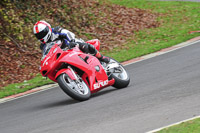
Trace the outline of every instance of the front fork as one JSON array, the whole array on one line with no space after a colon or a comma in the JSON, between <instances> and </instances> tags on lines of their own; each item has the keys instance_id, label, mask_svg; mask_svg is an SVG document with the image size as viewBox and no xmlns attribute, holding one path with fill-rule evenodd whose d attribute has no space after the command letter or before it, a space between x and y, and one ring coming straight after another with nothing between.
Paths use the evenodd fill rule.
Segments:
<instances>
[{"instance_id":1,"label":"front fork","mask_svg":"<svg viewBox=\"0 0 200 133\"><path fill-rule=\"evenodd\" d=\"M78 76L77 75L71 67L72 66L68 66L68 67L71 71L75 79L76 80L74 80L80 90L80 91L84 91L84 89L81 82L82 82L82 79Z\"/></svg>"}]
</instances>

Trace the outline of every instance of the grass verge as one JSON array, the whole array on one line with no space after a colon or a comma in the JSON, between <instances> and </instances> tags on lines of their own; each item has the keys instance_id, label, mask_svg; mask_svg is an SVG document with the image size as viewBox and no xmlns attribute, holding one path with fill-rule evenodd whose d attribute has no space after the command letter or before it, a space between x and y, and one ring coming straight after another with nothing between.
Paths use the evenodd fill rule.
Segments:
<instances>
[{"instance_id":1,"label":"grass verge","mask_svg":"<svg viewBox=\"0 0 200 133\"><path fill-rule=\"evenodd\" d=\"M103 51L104 55L110 56L121 62L124 61L160 50L161 49L169 47L185 41L200 35L198 34L190 34L187 32L198 30L200 29L199 23L200 23L199 3L193 2L186 2L160 1L132 0L110 0L110 4L117 4L129 7L130 8L138 8L150 10L151 12L163 14L157 19L161 24L161 26L157 28L148 29L138 32L134 32L132 36L136 39L130 38L126 43L126 48L122 49L116 48L111 51ZM34 79L17 84L12 84L7 86L0 90L0 98L29 90L33 88L47 84L52 83L52 81L48 80L44 80L41 76L37 75Z\"/></svg>"},{"instance_id":2,"label":"grass verge","mask_svg":"<svg viewBox=\"0 0 200 133\"><path fill-rule=\"evenodd\" d=\"M2 88L1 90L0 88L0 98L1 98L12 95L27 91L28 90L41 86L48 84L50 84L54 82L49 79L45 79L47 78L43 77L39 74L34 78L32 79L27 81L25 80L24 82L20 83L11 84L7 86Z\"/></svg>"},{"instance_id":3,"label":"grass verge","mask_svg":"<svg viewBox=\"0 0 200 133\"><path fill-rule=\"evenodd\" d=\"M186 122L180 123L182 124L177 125L167 128L166 128L162 130L157 132L158 133L199 133L200 129L200 118L197 119L196 119Z\"/></svg>"},{"instance_id":4,"label":"grass verge","mask_svg":"<svg viewBox=\"0 0 200 133\"><path fill-rule=\"evenodd\" d=\"M199 9L200 3L192 2L183 2L165 1L133 0L109 0L113 3L125 6L131 8L139 8L149 10L155 13L159 13L161 14L158 20L161 24L158 28L145 29L145 30L139 32L135 32L133 37L135 38L134 40L130 38L130 40L126 42L127 49L115 49L111 52L106 52L105 51L106 55L113 57L119 61L129 60L130 59L147 54L157 51L161 49L169 47L180 43L188 40L192 38L200 35L200 34L190 34L187 32L192 31L199 30L200 28L200 16Z\"/></svg>"}]
</instances>

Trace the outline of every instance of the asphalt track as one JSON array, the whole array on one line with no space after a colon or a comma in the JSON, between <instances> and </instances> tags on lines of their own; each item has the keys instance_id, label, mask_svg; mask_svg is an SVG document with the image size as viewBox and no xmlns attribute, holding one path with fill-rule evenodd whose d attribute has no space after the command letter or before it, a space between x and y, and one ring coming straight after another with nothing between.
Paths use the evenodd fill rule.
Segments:
<instances>
[{"instance_id":1,"label":"asphalt track","mask_svg":"<svg viewBox=\"0 0 200 133\"><path fill-rule=\"evenodd\" d=\"M78 102L65 95L59 88L55 88L25 97L20 98L15 100L0 104L0 132L5 133L67 133L123 133L142 133L180 121L186 119L199 115L200 115L200 56L200 41L198 43L149 59L126 66L131 78L131 83L127 88L118 90L112 87L107 88L93 95L90 100L83 102Z\"/></svg>"}]
</instances>

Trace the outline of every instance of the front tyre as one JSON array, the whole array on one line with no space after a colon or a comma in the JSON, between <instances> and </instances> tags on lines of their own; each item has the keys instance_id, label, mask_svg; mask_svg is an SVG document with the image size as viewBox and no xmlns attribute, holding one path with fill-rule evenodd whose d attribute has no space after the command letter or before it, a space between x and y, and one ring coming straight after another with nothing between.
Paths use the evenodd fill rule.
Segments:
<instances>
[{"instance_id":1,"label":"front tyre","mask_svg":"<svg viewBox=\"0 0 200 133\"><path fill-rule=\"evenodd\" d=\"M89 99L91 95L90 89L89 88L85 82L79 77L78 82L77 80L73 80L65 73L61 74L57 79L57 81L61 89L67 94L74 99L80 101L84 101Z\"/></svg>"},{"instance_id":2,"label":"front tyre","mask_svg":"<svg viewBox=\"0 0 200 133\"><path fill-rule=\"evenodd\" d=\"M112 74L110 76L115 79L115 81L114 85L111 85L114 87L120 89L120 88L124 88L128 86L130 82L130 78L124 67L118 62L115 60L111 58L110 59L109 65L111 63L118 63L119 65L119 66L112 69Z\"/></svg>"}]
</instances>

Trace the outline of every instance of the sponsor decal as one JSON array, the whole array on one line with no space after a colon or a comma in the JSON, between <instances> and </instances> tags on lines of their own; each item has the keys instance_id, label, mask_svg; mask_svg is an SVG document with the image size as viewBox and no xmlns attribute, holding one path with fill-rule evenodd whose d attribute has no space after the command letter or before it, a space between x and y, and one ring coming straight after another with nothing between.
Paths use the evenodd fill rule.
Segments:
<instances>
[{"instance_id":1,"label":"sponsor decal","mask_svg":"<svg viewBox=\"0 0 200 133\"><path fill-rule=\"evenodd\" d=\"M104 80L106 81L101 81L97 83L94 84L94 89L97 89L104 86L108 85L108 80Z\"/></svg>"}]
</instances>

